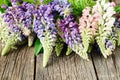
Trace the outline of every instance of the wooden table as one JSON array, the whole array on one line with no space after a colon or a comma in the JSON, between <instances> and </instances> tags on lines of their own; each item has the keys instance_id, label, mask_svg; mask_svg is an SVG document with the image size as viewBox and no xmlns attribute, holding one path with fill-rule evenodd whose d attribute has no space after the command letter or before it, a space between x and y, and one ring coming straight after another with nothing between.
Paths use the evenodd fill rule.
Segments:
<instances>
[{"instance_id":1,"label":"wooden table","mask_svg":"<svg viewBox=\"0 0 120 80\"><path fill-rule=\"evenodd\" d=\"M103 56L95 52L92 53L89 57L90 57L90 61L88 61L81 59L78 55L74 54L74 53L69 56L65 56L64 54L59 57L55 57L57 56L53 54L52 55L49 62L47 67L45 68L42 67L43 54L41 54L38 56L37 57L33 55L34 50L33 48L29 48L26 46L21 47L23 48L19 48L19 50L12 52L6 56L5 57L1 56L0 57L0 80L120 80L120 47L116 49L116 50L112 56L108 57L108 59L103 58Z\"/></svg>"},{"instance_id":2,"label":"wooden table","mask_svg":"<svg viewBox=\"0 0 120 80\"><path fill-rule=\"evenodd\" d=\"M42 67L43 55L44 54L40 54L38 57L34 56L34 48L28 48L27 46L23 46L17 50L10 53L6 56L1 56L0 54L0 80L120 80L120 47L116 49L113 55L108 57L108 59L103 58L103 56L94 51L89 55L90 59L90 61L88 61L81 59L78 55L74 54L74 53L69 56L64 55L64 52L60 57L56 57L55 53L54 55L53 53L48 63L48 66L45 68ZM120 2L120 0L116 0L116 3L119 4Z\"/></svg>"}]
</instances>

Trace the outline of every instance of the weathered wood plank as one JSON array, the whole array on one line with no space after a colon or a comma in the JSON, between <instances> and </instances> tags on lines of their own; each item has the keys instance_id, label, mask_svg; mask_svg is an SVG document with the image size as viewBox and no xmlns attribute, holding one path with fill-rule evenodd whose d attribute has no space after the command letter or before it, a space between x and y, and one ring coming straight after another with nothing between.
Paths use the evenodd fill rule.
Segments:
<instances>
[{"instance_id":1,"label":"weathered wood plank","mask_svg":"<svg viewBox=\"0 0 120 80\"><path fill-rule=\"evenodd\" d=\"M113 57L112 55L113 60L116 70L117 74L116 74L118 78L118 80L120 80L120 47L118 47L114 53Z\"/></svg>"},{"instance_id":2,"label":"weathered wood plank","mask_svg":"<svg viewBox=\"0 0 120 80\"><path fill-rule=\"evenodd\" d=\"M92 62L93 61L87 61L82 59L77 55L73 54L69 56L64 56L66 55L58 57L57 57L54 55L51 57L47 67L45 68L42 67L43 56L41 53L36 59L36 80L40 80L38 79L45 80L97 80L96 76Z\"/></svg>"},{"instance_id":3,"label":"weathered wood plank","mask_svg":"<svg viewBox=\"0 0 120 80\"><path fill-rule=\"evenodd\" d=\"M92 52L93 61L97 76L98 76L98 80L118 80L117 72L116 71L116 66L115 68L114 63L112 57L110 56L106 59L101 55L96 52L94 52L93 54Z\"/></svg>"},{"instance_id":4,"label":"weathered wood plank","mask_svg":"<svg viewBox=\"0 0 120 80\"><path fill-rule=\"evenodd\" d=\"M34 59L33 48L21 47L23 48L21 48L18 50L8 54L7 56L0 56L0 80L34 80Z\"/></svg>"}]
</instances>

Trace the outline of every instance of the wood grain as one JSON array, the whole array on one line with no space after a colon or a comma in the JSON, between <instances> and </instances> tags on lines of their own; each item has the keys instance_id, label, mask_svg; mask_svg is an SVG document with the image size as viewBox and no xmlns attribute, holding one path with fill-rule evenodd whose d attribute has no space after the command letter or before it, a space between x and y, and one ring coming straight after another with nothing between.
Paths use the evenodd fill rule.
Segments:
<instances>
[{"instance_id":1,"label":"wood grain","mask_svg":"<svg viewBox=\"0 0 120 80\"><path fill-rule=\"evenodd\" d=\"M38 79L45 80L97 80L93 65L91 60L89 61L84 60L79 57L79 56L75 54L69 55L71 56L65 56L65 55L58 57L55 56L57 55L52 55L54 56L50 58L52 59L50 59L48 67L44 68L42 66L42 54L38 56L36 60L36 80L40 80Z\"/></svg>"},{"instance_id":2,"label":"wood grain","mask_svg":"<svg viewBox=\"0 0 120 80\"><path fill-rule=\"evenodd\" d=\"M4 57L5 56L0 56L0 80L34 80L34 59L33 48L21 47L23 48L21 48L18 50L8 54L8 55Z\"/></svg>"},{"instance_id":3,"label":"wood grain","mask_svg":"<svg viewBox=\"0 0 120 80\"><path fill-rule=\"evenodd\" d=\"M98 80L118 80L118 78L116 68L114 64L114 62L112 58L112 56L110 56L106 59L100 54L96 52L94 52L93 54L92 52L93 63L95 68L96 74L98 78ZM115 52L116 54L116 51Z\"/></svg>"},{"instance_id":4,"label":"wood grain","mask_svg":"<svg viewBox=\"0 0 120 80\"><path fill-rule=\"evenodd\" d=\"M118 80L120 80L120 47L118 47L114 53L114 55L112 57L116 71L116 74L118 78Z\"/></svg>"}]
</instances>

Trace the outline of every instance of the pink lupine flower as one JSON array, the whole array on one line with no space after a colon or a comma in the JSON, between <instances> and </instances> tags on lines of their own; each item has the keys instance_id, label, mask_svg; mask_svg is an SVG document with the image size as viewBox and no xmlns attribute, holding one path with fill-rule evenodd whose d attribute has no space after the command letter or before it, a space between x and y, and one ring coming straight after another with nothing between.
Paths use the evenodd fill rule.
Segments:
<instances>
[{"instance_id":1,"label":"pink lupine flower","mask_svg":"<svg viewBox=\"0 0 120 80\"><path fill-rule=\"evenodd\" d=\"M100 17L100 14L94 14L90 13L91 11L90 7L87 7L87 8L83 10L83 12L82 16L79 20L79 31L81 32L87 29L91 30L90 31L90 34L93 35L95 35L96 31L98 27L98 25L97 24Z\"/></svg>"}]
</instances>

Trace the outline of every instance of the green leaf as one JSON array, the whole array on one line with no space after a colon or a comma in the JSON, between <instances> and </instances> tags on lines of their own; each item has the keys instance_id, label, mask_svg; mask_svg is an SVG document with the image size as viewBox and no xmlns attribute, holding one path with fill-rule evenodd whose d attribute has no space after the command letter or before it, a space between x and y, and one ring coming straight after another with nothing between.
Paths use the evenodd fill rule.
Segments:
<instances>
[{"instance_id":1,"label":"green leaf","mask_svg":"<svg viewBox=\"0 0 120 80\"><path fill-rule=\"evenodd\" d=\"M90 29L86 29L84 30L83 30L81 34L84 47L84 48L87 53L89 48L92 38L91 40L92 36L90 33Z\"/></svg>"},{"instance_id":2,"label":"green leaf","mask_svg":"<svg viewBox=\"0 0 120 80\"><path fill-rule=\"evenodd\" d=\"M69 47L67 47L67 50L66 55L70 55L68 54L72 53L72 49Z\"/></svg>"},{"instance_id":3,"label":"green leaf","mask_svg":"<svg viewBox=\"0 0 120 80\"><path fill-rule=\"evenodd\" d=\"M95 38L97 39L96 40L98 44L101 51L101 52L106 59L107 57L107 56L105 44L105 40L100 36Z\"/></svg>"},{"instance_id":4,"label":"green leaf","mask_svg":"<svg viewBox=\"0 0 120 80\"><path fill-rule=\"evenodd\" d=\"M91 7L95 5L95 1L93 0L68 0L72 6L73 10L73 12L75 15L79 15L83 12L81 11L88 6Z\"/></svg>"},{"instance_id":5,"label":"green leaf","mask_svg":"<svg viewBox=\"0 0 120 80\"><path fill-rule=\"evenodd\" d=\"M120 5L115 7L115 11L120 13Z\"/></svg>"},{"instance_id":6,"label":"green leaf","mask_svg":"<svg viewBox=\"0 0 120 80\"><path fill-rule=\"evenodd\" d=\"M53 1L54 0L44 0L43 3L46 4L47 4Z\"/></svg>"},{"instance_id":7,"label":"green leaf","mask_svg":"<svg viewBox=\"0 0 120 80\"><path fill-rule=\"evenodd\" d=\"M41 42L43 46L44 51L43 58L43 67L46 67L48 61L50 56L51 56L53 50L55 45L56 40L54 36L55 35L51 35L50 30L49 32L47 29L46 34L44 38Z\"/></svg>"},{"instance_id":8,"label":"green leaf","mask_svg":"<svg viewBox=\"0 0 120 80\"><path fill-rule=\"evenodd\" d=\"M56 50L56 55L59 56L60 56L61 52L62 51L64 47L64 43L58 42L57 44L56 42L55 52Z\"/></svg>"},{"instance_id":9,"label":"green leaf","mask_svg":"<svg viewBox=\"0 0 120 80\"><path fill-rule=\"evenodd\" d=\"M57 57L58 55L59 57L64 47L64 42L62 38L58 35L57 38L55 49Z\"/></svg>"},{"instance_id":10,"label":"green leaf","mask_svg":"<svg viewBox=\"0 0 120 80\"><path fill-rule=\"evenodd\" d=\"M1 7L3 4L4 4L8 6L11 6L11 4L9 0L1 0L0 2L0 11L3 12L6 10L2 8Z\"/></svg>"},{"instance_id":11,"label":"green leaf","mask_svg":"<svg viewBox=\"0 0 120 80\"><path fill-rule=\"evenodd\" d=\"M34 52L34 53L36 56L41 52L42 53L43 52L43 48L41 43L39 39L37 39L35 43Z\"/></svg>"},{"instance_id":12,"label":"green leaf","mask_svg":"<svg viewBox=\"0 0 120 80\"><path fill-rule=\"evenodd\" d=\"M35 1L33 0L21 0L24 2L35 3ZM39 0L35 0L37 1Z\"/></svg>"}]
</instances>

